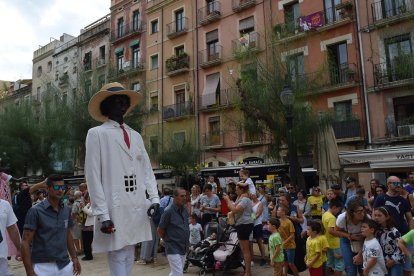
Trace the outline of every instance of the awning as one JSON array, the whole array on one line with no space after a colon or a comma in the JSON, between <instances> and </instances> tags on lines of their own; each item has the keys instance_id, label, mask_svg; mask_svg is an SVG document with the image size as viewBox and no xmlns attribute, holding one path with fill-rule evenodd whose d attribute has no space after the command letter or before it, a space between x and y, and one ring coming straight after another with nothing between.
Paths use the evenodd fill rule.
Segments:
<instances>
[{"instance_id":1,"label":"awning","mask_svg":"<svg viewBox=\"0 0 414 276\"><path fill-rule=\"evenodd\" d=\"M115 49L114 53L117 54L123 53L124 49L123 47L119 47Z\"/></svg>"},{"instance_id":2,"label":"awning","mask_svg":"<svg viewBox=\"0 0 414 276\"><path fill-rule=\"evenodd\" d=\"M372 149L339 152L339 155L341 163L344 167L345 171L368 171L394 169L403 169L414 168L414 145L408 145L410 146L392 147L388 147Z\"/></svg>"},{"instance_id":3,"label":"awning","mask_svg":"<svg viewBox=\"0 0 414 276\"><path fill-rule=\"evenodd\" d=\"M206 81L205 88L202 95L202 106L207 106L216 104L216 93L219 83L220 78L220 74L219 73L215 73L207 76Z\"/></svg>"},{"instance_id":4,"label":"awning","mask_svg":"<svg viewBox=\"0 0 414 276\"><path fill-rule=\"evenodd\" d=\"M137 40L133 40L130 44L130 45L128 46L133 47L137 45L139 45L140 41L140 39L135 39Z\"/></svg>"}]
</instances>

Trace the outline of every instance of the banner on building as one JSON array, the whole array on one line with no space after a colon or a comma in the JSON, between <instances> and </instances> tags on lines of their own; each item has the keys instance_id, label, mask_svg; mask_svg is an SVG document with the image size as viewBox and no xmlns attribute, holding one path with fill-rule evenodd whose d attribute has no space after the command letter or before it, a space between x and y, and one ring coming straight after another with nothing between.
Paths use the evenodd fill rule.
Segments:
<instances>
[{"instance_id":1,"label":"banner on building","mask_svg":"<svg viewBox=\"0 0 414 276\"><path fill-rule=\"evenodd\" d=\"M324 25L324 15L322 11L318 11L320 12L313 13L306 16L303 16L299 18L299 21L300 29L302 32L318 28Z\"/></svg>"}]
</instances>

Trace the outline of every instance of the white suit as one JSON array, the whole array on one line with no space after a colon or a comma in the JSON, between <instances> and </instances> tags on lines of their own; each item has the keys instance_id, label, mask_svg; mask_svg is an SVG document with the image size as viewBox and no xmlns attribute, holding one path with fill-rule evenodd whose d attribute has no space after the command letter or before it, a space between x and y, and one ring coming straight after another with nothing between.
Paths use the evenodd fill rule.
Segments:
<instances>
[{"instance_id":1,"label":"white suit","mask_svg":"<svg viewBox=\"0 0 414 276\"><path fill-rule=\"evenodd\" d=\"M151 203L159 203L157 184L141 135L128 126L124 124L130 140L130 150L126 145L122 130L117 122L109 120L100 126L89 129L86 141L86 149L85 172L92 204L92 208L95 219L95 227L93 245L94 253L119 250L129 245L134 245L140 242L152 239L150 223L147 214L147 208L145 190L147 190ZM110 219L114 222L116 233L106 234L100 231L101 223Z\"/></svg>"}]
</instances>

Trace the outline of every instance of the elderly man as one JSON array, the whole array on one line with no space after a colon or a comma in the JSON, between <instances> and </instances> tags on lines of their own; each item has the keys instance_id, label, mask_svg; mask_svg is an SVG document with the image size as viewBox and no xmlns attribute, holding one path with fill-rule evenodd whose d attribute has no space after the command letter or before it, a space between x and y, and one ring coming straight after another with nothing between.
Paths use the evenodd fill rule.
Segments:
<instances>
[{"instance_id":1,"label":"elderly man","mask_svg":"<svg viewBox=\"0 0 414 276\"><path fill-rule=\"evenodd\" d=\"M387 185L388 189L387 193L383 195L379 195L376 199L374 203L374 209L385 205L390 213L391 217L393 217L395 226L401 234L401 235L405 235L410 229L414 229L414 223L409 204L407 200L399 195L398 188L399 187L403 188L403 184L399 178L395 176L390 176L387 180ZM411 275L412 268L411 265L411 260L407 257L405 261L404 268L404 275Z\"/></svg>"},{"instance_id":2,"label":"elderly man","mask_svg":"<svg viewBox=\"0 0 414 276\"><path fill-rule=\"evenodd\" d=\"M124 123L124 116L131 112L142 99L142 95L134 90L126 90L121 84L115 82L104 85L91 99L88 106L88 110L92 118L104 123L89 130L86 139L86 150L85 171L95 222L93 246L94 253L107 252L110 272L112 276L126 276L131 275L132 268L134 261L134 247L138 243L152 239L149 217L159 209L159 199L157 185L148 155L145 149L141 135ZM146 205L146 190L152 203L148 209Z\"/></svg>"},{"instance_id":3,"label":"elderly man","mask_svg":"<svg viewBox=\"0 0 414 276\"><path fill-rule=\"evenodd\" d=\"M173 202L171 206L165 210L161 217L161 220L157 230L162 241L164 241L167 258L169 262L171 271L169 276L182 276L183 272L186 252L189 245L189 237L190 233L189 228L189 216L185 207L186 201L186 190L179 188L174 190L173 196L174 196Z\"/></svg>"}]
</instances>

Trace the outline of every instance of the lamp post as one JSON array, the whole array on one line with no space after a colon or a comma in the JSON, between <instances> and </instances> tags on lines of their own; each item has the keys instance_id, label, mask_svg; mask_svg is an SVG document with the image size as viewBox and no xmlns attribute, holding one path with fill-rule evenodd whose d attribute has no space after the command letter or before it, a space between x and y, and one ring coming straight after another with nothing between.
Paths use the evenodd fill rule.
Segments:
<instances>
[{"instance_id":1,"label":"lamp post","mask_svg":"<svg viewBox=\"0 0 414 276\"><path fill-rule=\"evenodd\" d=\"M289 169L290 179L292 184L298 185L297 180L297 170L296 151L295 147L292 133L293 125L293 105L295 100L293 92L289 85L285 85L282 90L280 94L280 99L286 110L285 117L287 125L288 135L287 139L288 141L288 147Z\"/></svg>"}]
</instances>

